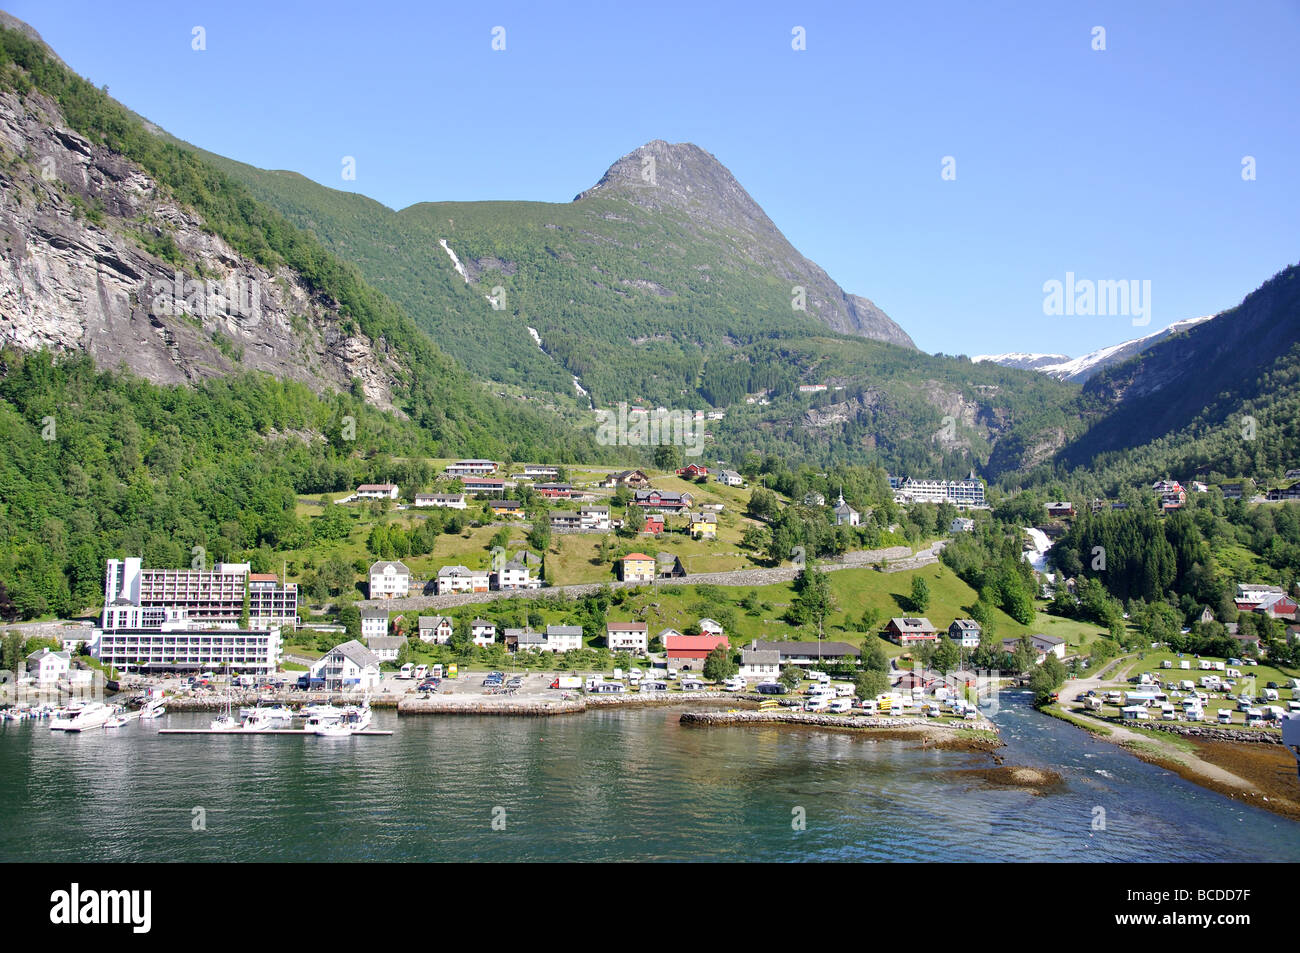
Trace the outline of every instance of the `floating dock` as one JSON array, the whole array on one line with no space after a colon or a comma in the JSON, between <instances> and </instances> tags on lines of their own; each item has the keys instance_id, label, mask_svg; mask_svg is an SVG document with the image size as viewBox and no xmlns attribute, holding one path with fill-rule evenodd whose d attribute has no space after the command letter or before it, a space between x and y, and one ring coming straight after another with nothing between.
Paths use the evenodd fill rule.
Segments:
<instances>
[{"instance_id":1,"label":"floating dock","mask_svg":"<svg viewBox=\"0 0 1300 953\"><path fill-rule=\"evenodd\" d=\"M305 729L267 729L252 731L247 731L240 729L181 728L166 728L158 730L157 734L174 735L237 735L241 736L274 735L315 736L317 732ZM352 736L391 736L394 732L390 730L367 730L352 732Z\"/></svg>"}]
</instances>

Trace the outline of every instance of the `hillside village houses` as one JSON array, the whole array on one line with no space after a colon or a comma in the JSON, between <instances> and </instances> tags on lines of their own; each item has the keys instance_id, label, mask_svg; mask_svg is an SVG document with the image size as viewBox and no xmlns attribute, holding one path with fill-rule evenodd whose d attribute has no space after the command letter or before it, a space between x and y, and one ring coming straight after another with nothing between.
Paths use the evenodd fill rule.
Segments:
<instances>
[{"instance_id":1,"label":"hillside village houses","mask_svg":"<svg viewBox=\"0 0 1300 953\"><path fill-rule=\"evenodd\" d=\"M717 539L717 516L712 513L699 513L690 515L690 535L696 539Z\"/></svg>"},{"instance_id":2,"label":"hillside village houses","mask_svg":"<svg viewBox=\"0 0 1300 953\"><path fill-rule=\"evenodd\" d=\"M369 598L374 599L383 599L404 598L409 595L411 575L409 568L399 561L378 561L371 565L369 572Z\"/></svg>"},{"instance_id":3,"label":"hillside village houses","mask_svg":"<svg viewBox=\"0 0 1300 953\"><path fill-rule=\"evenodd\" d=\"M656 571L655 559L642 553L632 553L623 557L621 561L621 577L625 582L643 583L654 583Z\"/></svg>"},{"instance_id":4,"label":"hillside village houses","mask_svg":"<svg viewBox=\"0 0 1300 953\"><path fill-rule=\"evenodd\" d=\"M651 490L636 490L629 504L641 507L646 510L653 510L668 513L684 512L690 508L694 500L692 494L669 491Z\"/></svg>"},{"instance_id":5,"label":"hillside village houses","mask_svg":"<svg viewBox=\"0 0 1300 953\"><path fill-rule=\"evenodd\" d=\"M820 664L850 661L858 659L861 653L859 649L847 643L827 640L807 641L783 641L765 642L756 640L751 642L751 647L758 651L768 652L775 651L778 656L780 667L788 665L807 667Z\"/></svg>"},{"instance_id":6,"label":"hillside village houses","mask_svg":"<svg viewBox=\"0 0 1300 953\"><path fill-rule=\"evenodd\" d=\"M1048 516L1052 518L1060 518L1073 517L1075 513L1074 503L1067 501L1046 502L1045 507Z\"/></svg>"},{"instance_id":7,"label":"hillside village houses","mask_svg":"<svg viewBox=\"0 0 1300 953\"><path fill-rule=\"evenodd\" d=\"M467 506L465 494L450 494L416 493L412 504L416 507L434 507L465 510Z\"/></svg>"},{"instance_id":8,"label":"hillside village houses","mask_svg":"<svg viewBox=\"0 0 1300 953\"><path fill-rule=\"evenodd\" d=\"M1297 616L1297 602L1286 594L1285 590L1278 586L1251 584L1238 584L1234 600L1235 607L1241 611L1258 612L1271 618L1295 621Z\"/></svg>"},{"instance_id":9,"label":"hillside village houses","mask_svg":"<svg viewBox=\"0 0 1300 953\"><path fill-rule=\"evenodd\" d=\"M450 639L454 631L454 622L450 617L442 616L418 616L418 635L421 641L430 644L446 644Z\"/></svg>"},{"instance_id":10,"label":"hillside village houses","mask_svg":"<svg viewBox=\"0 0 1300 953\"><path fill-rule=\"evenodd\" d=\"M573 488L570 484L564 483L539 483L534 486L534 491L545 498L550 499L568 499L573 493Z\"/></svg>"},{"instance_id":11,"label":"hillside village houses","mask_svg":"<svg viewBox=\"0 0 1300 953\"><path fill-rule=\"evenodd\" d=\"M502 495L507 485L504 479L485 477L464 477L460 482L466 493L477 497L481 496Z\"/></svg>"},{"instance_id":12,"label":"hillside village houses","mask_svg":"<svg viewBox=\"0 0 1300 953\"><path fill-rule=\"evenodd\" d=\"M470 459L457 461L450 464L444 470L446 475L453 478L480 477L490 476L498 471L498 463L483 459Z\"/></svg>"},{"instance_id":13,"label":"hillside village houses","mask_svg":"<svg viewBox=\"0 0 1300 953\"><path fill-rule=\"evenodd\" d=\"M744 487L744 482L743 477L736 471L729 469L723 469L718 471L715 479L717 482L727 486L736 487Z\"/></svg>"},{"instance_id":14,"label":"hillside village houses","mask_svg":"<svg viewBox=\"0 0 1300 953\"><path fill-rule=\"evenodd\" d=\"M648 649L648 625L644 622L609 622L606 628L606 646L612 652L626 651L645 653Z\"/></svg>"},{"instance_id":15,"label":"hillside village houses","mask_svg":"<svg viewBox=\"0 0 1300 953\"><path fill-rule=\"evenodd\" d=\"M528 480L547 479L555 479L559 474L559 468L555 466L528 464L524 466L523 477Z\"/></svg>"},{"instance_id":16,"label":"hillside village houses","mask_svg":"<svg viewBox=\"0 0 1300 953\"><path fill-rule=\"evenodd\" d=\"M889 620L884 629L886 636L892 641L904 646L926 642L938 642L937 630L927 617L896 617Z\"/></svg>"},{"instance_id":17,"label":"hillside village houses","mask_svg":"<svg viewBox=\"0 0 1300 953\"><path fill-rule=\"evenodd\" d=\"M687 479L696 479L709 476L709 468L698 464L692 463L674 471L676 475Z\"/></svg>"},{"instance_id":18,"label":"hillside village houses","mask_svg":"<svg viewBox=\"0 0 1300 953\"><path fill-rule=\"evenodd\" d=\"M519 560L511 560L503 565L500 569L492 573L490 577L490 585L493 590L504 591L510 591L540 588L541 580L531 578L530 569Z\"/></svg>"},{"instance_id":19,"label":"hillside village houses","mask_svg":"<svg viewBox=\"0 0 1300 953\"><path fill-rule=\"evenodd\" d=\"M366 608L361 610L361 632L363 639L369 640L374 637L380 637L387 636L389 632L389 615L387 610Z\"/></svg>"},{"instance_id":20,"label":"hillside village houses","mask_svg":"<svg viewBox=\"0 0 1300 953\"><path fill-rule=\"evenodd\" d=\"M1040 634L1035 634L1027 637L1036 653L1036 663L1041 664L1046 658L1049 653L1060 659L1064 659L1066 652L1066 642L1062 637ZM1021 641L1021 637L1012 637L1001 640L1004 651L1011 653L1015 652Z\"/></svg>"},{"instance_id":21,"label":"hillside village houses","mask_svg":"<svg viewBox=\"0 0 1300 953\"><path fill-rule=\"evenodd\" d=\"M1152 486L1152 490L1158 499L1163 510L1170 510L1180 508L1186 503L1186 492L1180 484L1176 481L1166 479L1155 482Z\"/></svg>"},{"instance_id":22,"label":"hillside village houses","mask_svg":"<svg viewBox=\"0 0 1300 953\"><path fill-rule=\"evenodd\" d=\"M677 635L670 635L664 638L668 666L683 669L698 670L703 668L703 664L709 653L720 645L729 649L729 644L726 636L701 635L697 636Z\"/></svg>"},{"instance_id":23,"label":"hillside village houses","mask_svg":"<svg viewBox=\"0 0 1300 953\"><path fill-rule=\"evenodd\" d=\"M399 636L375 636L366 640L366 646L378 657L381 662L395 662L402 646L406 644L406 639Z\"/></svg>"},{"instance_id":24,"label":"hillside village houses","mask_svg":"<svg viewBox=\"0 0 1300 953\"><path fill-rule=\"evenodd\" d=\"M601 485L606 488L616 488L624 485L630 489L641 489L650 487L649 477L642 471L638 469L617 472L608 477Z\"/></svg>"},{"instance_id":25,"label":"hillside village houses","mask_svg":"<svg viewBox=\"0 0 1300 953\"><path fill-rule=\"evenodd\" d=\"M438 596L453 593L488 592L490 588L490 575L487 570L471 569L462 565L443 566L436 575L435 591Z\"/></svg>"},{"instance_id":26,"label":"hillside village houses","mask_svg":"<svg viewBox=\"0 0 1300 953\"><path fill-rule=\"evenodd\" d=\"M350 640L334 647L310 667L309 684L320 686L329 691L368 691L377 688L380 682L380 657L356 640Z\"/></svg>"},{"instance_id":27,"label":"hillside village houses","mask_svg":"<svg viewBox=\"0 0 1300 953\"><path fill-rule=\"evenodd\" d=\"M952 642L961 648L970 649L975 649L979 648L982 631L980 626L974 619L956 619L949 625L948 636Z\"/></svg>"},{"instance_id":28,"label":"hillside village houses","mask_svg":"<svg viewBox=\"0 0 1300 953\"><path fill-rule=\"evenodd\" d=\"M471 640L473 644L481 648L486 648L494 644L496 640L496 625L490 621L480 618L475 618L471 624Z\"/></svg>"},{"instance_id":29,"label":"hillside village houses","mask_svg":"<svg viewBox=\"0 0 1300 953\"><path fill-rule=\"evenodd\" d=\"M385 483L383 484L363 484L358 487L354 495L355 499L396 500L399 494L399 488L396 484Z\"/></svg>"}]
</instances>

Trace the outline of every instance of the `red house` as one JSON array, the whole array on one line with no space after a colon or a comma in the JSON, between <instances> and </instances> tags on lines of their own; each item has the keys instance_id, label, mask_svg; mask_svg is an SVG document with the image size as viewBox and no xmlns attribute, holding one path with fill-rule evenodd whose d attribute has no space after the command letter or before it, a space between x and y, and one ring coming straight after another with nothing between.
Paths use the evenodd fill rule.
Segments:
<instances>
[{"instance_id":1,"label":"red house","mask_svg":"<svg viewBox=\"0 0 1300 953\"><path fill-rule=\"evenodd\" d=\"M675 471L677 476L693 479L701 477L706 477L709 473L708 468L693 463Z\"/></svg>"},{"instance_id":2,"label":"red house","mask_svg":"<svg viewBox=\"0 0 1300 953\"><path fill-rule=\"evenodd\" d=\"M679 635L665 637L665 647L669 665L687 669L701 669L704 661L712 650L720 645L729 648L728 638L724 636L692 636Z\"/></svg>"},{"instance_id":3,"label":"red house","mask_svg":"<svg viewBox=\"0 0 1300 953\"><path fill-rule=\"evenodd\" d=\"M651 515L646 517L645 523L642 532L646 534L656 535L657 536L663 533L665 529L665 523L663 515Z\"/></svg>"}]
</instances>

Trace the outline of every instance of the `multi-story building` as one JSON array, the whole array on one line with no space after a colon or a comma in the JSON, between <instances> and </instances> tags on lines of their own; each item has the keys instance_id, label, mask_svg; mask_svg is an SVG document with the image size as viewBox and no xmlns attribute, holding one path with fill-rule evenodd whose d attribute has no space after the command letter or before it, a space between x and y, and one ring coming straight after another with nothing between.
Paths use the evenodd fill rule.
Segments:
<instances>
[{"instance_id":1,"label":"multi-story building","mask_svg":"<svg viewBox=\"0 0 1300 953\"><path fill-rule=\"evenodd\" d=\"M622 571L621 576L624 581L637 583L644 582L650 583L654 581L656 564L654 558L641 553L632 553L622 558Z\"/></svg>"},{"instance_id":2,"label":"multi-story building","mask_svg":"<svg viewBox=\"0 0 1300 953\"><path fill-rule=\"evenodd\" d=\"M556 652L582 649L583 645L583 630L581 626L573 625L548 625L546 629L544 649Z\"/></svg>"},{"instance_id":3,"label":"multi-story building","mask_svg":"<svg viewBox=\"0 0 1300 953\"><path fill-rule=\"evenodd\" d=\"M503 565L500 569L492 573L490 581L492 588L496 590L510 590L533 589L540 587L540 580L532 579L530 569L519 560L511 560Z\"/></svg>"},{"instance_id":4,"label":"multi-story building","mask_svg":"<svg viewBox=\"0 0 1300 953\"><path fill-rule=\"evenodd\" d=\"M474 645L485 649L496 642L496 626L493 622L480 618L475 618L471 624L471 638Z\"/></svg>"},{"instance_id":5,"label":"multi-story building","mask_svg":"<svg viewBox=\"0 0 1300 953\"><path fill-rule=\"evenodd\" d=\"M188 622L164 622L160 628L136 629L101 629L94 644L95 654L103 664L125 672L161 673L175 671L221 670L254 675L276 673L282 659L282 645L279 626L261 630L192 628Z\"/></svg>"},{"instance_id":6,"label":"multi-story building","mask_svg":"<svg viewBox=\"0 0 1300 953\"><path fill-rule=\"evenodd\" d=\"M460 478L478 476L486 476L496 473L498 469L498 464L490 460L480 459L470 459L457 461L447 466L444 471L448 476Z\"/></svg>"},{"instance_id":7,"label":"multi-story building","mask_svg":"<svg viewBox=\"0 0 1300 953\"><path fill-rule=\"evenodd\" d=\"M247 596L248 628L255 629L295 625L297 620L298 592L296 584L281 585L274 574L251 573L249 563L217 563L213 570L144 569L140 557L107 560L104 607L101 622L102 629L149 629L184 620L192 627L237 628L244 613Z\"/></svg>"},{"instance_id":8,"label":"multi-story building","mask_svg":"<svg viewBox=\"0 0 1300 953\"><path fill-rule=\"evenodd\" d=\"M609 622L607 626L606 646L612 652L626 651L645 652L648 648L648 625L644 622Z\"/></svg>"},{"instance_id":9,"label":"multi-story building","mask_svg":"<svg viewBox=\"0 0 1300 953\"><path fill-rule=\"evenodd\" d=\"M389 613L383 609L361 609L361 631L363 638L368 641L373 638L389 636Z\"/></svg>"},{"instance_id":10,"label":"multi-story building","mask_svg":"<svg viewBox=\"0 0 1300 953\"><path fill-rule=\"evenodd\" d=\"M396 484L386 483L382 484L364 484L360 485L354 495L358 499L382 499L397 500L399 493L399 488Z\"/></svg>"},{"instance_id":11,"label":"multi-story building","mask_svg":"<svg viewBox=\"0 0 1300 953\"><path fill-rule=\"evenodd\" d=\"M414 507L431 507L461 509L467 509L466 498L464 494L447 494L417 493L414 498Z\"/></svg>"},{"instance_id":12,"label":"multi-story building","mask_svg":"<svg viewBox=\"0 0 1300 953\"><path fill-rule=\"evenodd\" d=\"M451 618L443 616L418 616L418 634L422 642L433 644L444 644L449 641L454 631L454 624Z\"/></svg>"},{"instance_id":13,"label":"multi-story building","mask_svg":"<svg viewBox=\"0 0 1300 953\"><path fill-rule=\"evenodd\" d=\"M369 598L376 599L404 598L409 595L411 574L409 568L399 561L376 561L369 569Z\"/></svg>"},{"instance_id":14,"label":"multi-story building","mask_svg":"<svg viewBox=\"0 0 1300 953\"><path fill-rule=\"evenodd\" d=\"M930 502L936 503L949 502L959 506L986 506L985 485L971 472L965 480L937 480L890 477L889 481L894 493L894 502L903 503Z\"/></svg>"}]
</instances>

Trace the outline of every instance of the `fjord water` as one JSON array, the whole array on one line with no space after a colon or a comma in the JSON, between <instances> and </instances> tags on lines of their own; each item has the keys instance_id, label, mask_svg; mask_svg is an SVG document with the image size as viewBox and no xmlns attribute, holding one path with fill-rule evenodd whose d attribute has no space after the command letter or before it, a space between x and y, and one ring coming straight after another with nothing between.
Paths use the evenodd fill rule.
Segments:
<instances>
[{"instance_id":1,"label":"fjord water","mask_svg":"<svg viewBox=\"0 0 1300 953\"><path fill-rule=\"evenodd\" d=\"M954 772L991 765L988 755L921 749L915 742L879 741L844 732L766 727L686 728L678 724L679 709L621 709L557 718L405 717L377 711L374 727L394 730L392 737L337 739L272 736L160 736L152 724L76 735L49 732L42 722L9 723L0 729L0 860L84 861L833 860L1300 861L1300 825L1209 792L1031 709L1023 696L1005 696L996 719L1003 733L1005 763L1057 767L1066 783L1047 795L993 787ZM159 721L170 727L204 727L209 716L172 714ZM1104 809L1105 830L1093 830L1098 807Z\"/></svg>"}]
</instances>

